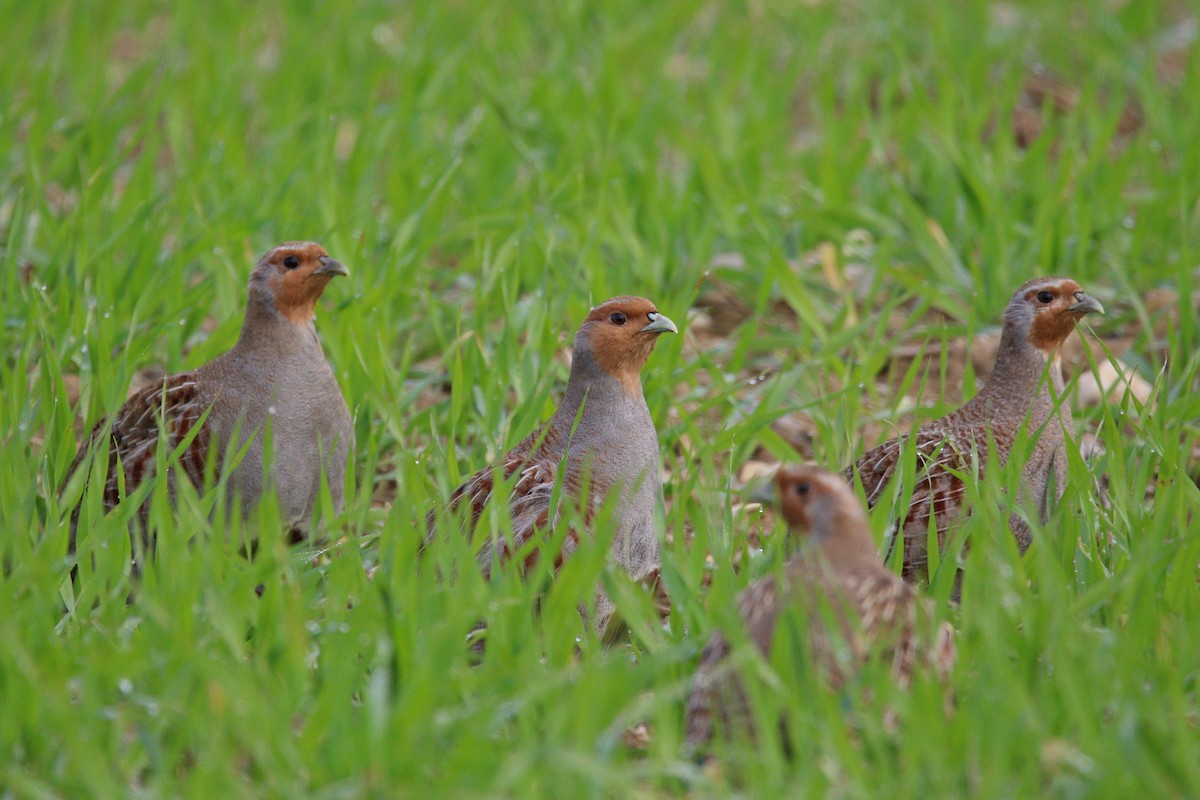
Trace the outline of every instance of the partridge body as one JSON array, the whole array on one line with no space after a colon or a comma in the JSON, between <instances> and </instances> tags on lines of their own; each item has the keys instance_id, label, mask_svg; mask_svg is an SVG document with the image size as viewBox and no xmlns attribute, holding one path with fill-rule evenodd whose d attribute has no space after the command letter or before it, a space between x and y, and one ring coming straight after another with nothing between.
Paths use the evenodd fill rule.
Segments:
<instances>
[{"instance_id":1,"label":"partridge body","mask_svg":"<svg viewBox=\"0 0 1200 800\"><path fill-rule=\"evenodd\" d=\"M915 664L930 609L909 584L887 570L878 554L863 507L841 476L813 466L782 468L777 477L781 508L790 530L802 535L800 550L788 561L780 577L765 577L748 586L738 598L739 612L749 640L765 655L770 655L782 613L790 606L798 607L807 624L807 654L823 679L835 690L872 654L890 657L892 673L899 684L906 687ZM731 649L727 637L717 631L703 650L687 709L687 744L694 750L710 740L718 720L724 732L753 731L753 721L743 685L727 662ZM936 643L925 655L945 673L954 664L955 652L948 624L939 629Z\"/></svg>"},{"instance_id":2,"label":"partridge body","mask_svg":"<svg viewBox=\"0 0 1200 800\"><path fill-rule=\"evenodd\" d=\"M345 462L355 440L349 410L318 339L313 321L315 305L331 278L349 273L314 242L287 242L264 254L249 277L248 305L240 337L232 349L196 370L171 375L135 393L112 417L97 424L69 469L68 479L109 431L109 463L104 498L106 510L120 501L119 472L129 493L155 474L160 423L172 451L193 436L167 480L173 492L180 472L197 487L202 486L206 461L214 458L219 474L224 457L245 447L245 454L230 472L227 484L231 497L239 497L243 516L248 515L266 490L276 492L282 520L298 534L306 529L324 474L337 508L342 508ZM273 451L268 475L264 475L264 429L270 422Z\"/></svg>"},{"instance_id":3,"label":"partridge body","mask_svg":"<svg viewBox=\"0 0 1200 800\"><path fill-rule=\"evenodd\" d=\"M506 501L512 518L513 541L491 540L484 545L477 558L484 572L489 574L493 564L520 550L533 536L547 533L557 522L562 508L552 506L556 477L563 470L559 502L579 504L585 493L591 500L591 507L578 508L589 525L592 508L603 502L613 490L621 493L611 521L616 527L611 545L611 557L635 580L644 580L661 567L656 516L662 502L661 463L657 434L642 392L641 372L660 334L677 330L670 319L658 312L652 301L637 297L616 297L591 309L575 337L570 375L563 400L550 420L507 453L500 465L479 471L451 493L450 512L469 502L468 523L472 531L486 505L492 501L497 478L517 479ZM613 609L610 600L599 594L595 626L602 632ZM568 530L556 567L580 545L580 532ZM529 567L537 557L536 550L525 559ZM435 519L432 513L427 521L432 534Z\"/></svg>"},{"instance_id":4,"label":"partridge body","mask_svg":"<svg viewBox=\"0 0 1200 800\"><path fill-rule=\"evenodd\" d=\"M1082 291L1075 281L1065 278L1044 278L1028 282L1016 291L1005 311L1003 329L994 371L985 386L973 399L949 415L925 424L910 436L887 441L864 454L843 473L847 481L861 480L868 507L892 498L886 491L899 465L905 443L911 439L918 455L911 499L892 544L903 541L903 577L913 582L927 579L929 523L932 515L943 553L948 532L959 515L964 499L963 475L982 475L993 445L997 464L1005 465L1023 428L1034 447L1023 467L1018 503L1045 517L1052 503L1061 497L1066 476L1067 459L1065 430L1074 433L1072 416L1062 396L1064 386L1059 355L1060 347L1086 313L1104 313L1100 303ZM1009 522L1022 552L1030 543L1030 525L1015 512Z\"/></svg>"}]
</instances>

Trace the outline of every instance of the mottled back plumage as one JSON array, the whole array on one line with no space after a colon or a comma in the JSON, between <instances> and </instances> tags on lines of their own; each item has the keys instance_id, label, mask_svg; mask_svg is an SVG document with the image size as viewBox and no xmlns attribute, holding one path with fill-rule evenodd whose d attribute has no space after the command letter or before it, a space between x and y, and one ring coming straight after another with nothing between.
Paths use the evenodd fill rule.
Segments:
<instances>
[{"instance_id":1,"label":"mottled back plumage","mask_svg":"<svg viewBox=\"0 0 1200 800\"><path fill-rule=\"evenodd\" d=\"M903 542L903 576L910 581L927 580L929 518L935 520L940 552L944 552L948 534L960 514L965 494L964 476L981 478L994 446L996 464L1005 465L1022 430L1026 430L1034 448L1023 468L1020 503L1045 517L1051 503L1061 497L1067 466L1065 430L1074 433L1070 411L1064 400L1059 348L1086 313L1104 313L1100 304L1067 278L1044 278L1028 282L1015 293L1004 314L1004 326L995 367L985 387L968 403L945 417L923 424L914 434L885 442L865 453L843 473L847 481L861 480L869 508L898 498L900 488L893 483L905 445L914 446L917 460L909 509L902 515L891 547ZM1015 512L1009 521L1022 551L1029 545L1029 524Z\"/></svg>"}]
</instances>

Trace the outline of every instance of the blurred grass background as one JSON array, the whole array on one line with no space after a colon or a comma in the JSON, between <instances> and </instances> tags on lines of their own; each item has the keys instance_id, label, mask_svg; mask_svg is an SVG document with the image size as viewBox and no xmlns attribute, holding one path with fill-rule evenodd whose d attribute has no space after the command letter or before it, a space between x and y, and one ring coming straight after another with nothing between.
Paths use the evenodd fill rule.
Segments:
<instances>
[{"instance_id":1,"label":"blurred grass background","mask_svg":"<svg viewBox=\"0 0 1200 800\"><path fill-rule=\"evenodd\" d=\"M1195 288L1200 113L1195 8L1180 2L960 3L821 2L389 3L3 3L0 91L1 378L0 436L0 794L7 797L154 796L725 796L732 785L761 796L1190 796L1200 784L1197 441L1200 424ZM941 368L958 344L993 326L1016 285L1045 272L1072 275L1110 310L1095 332L1154 388L1147 401L1109 400L1076 416L1104 453L1073 464L1064 502L1024 559L1004 537L1003 476L980 486L962 608L943 612L960 628L955 713L945 717L935 686L897 696L884 675L864 675L877 698L834 697L786 664L753 686L764 706L788 708L796 736L790 762L776 738L718 749L719 766L699 767L679 755L682 706L694 660L714 624L733 625L735 592L782 557L770 523L740 509L743 464L800 457L772 422L800 416L812 458L834 468L912 419L940 414L976 385L972 362ZM120 513L90 531L97 562L82 588L69 588L64 507L55 496L82 426L113 410L145 374L201 365L236 341L249 268L274 243L313 238L352 269L323 298L317 326L357 420L356 499L339 520L324 509L331 547L294 553L274 539L268 506L255 559L238 555L243 530L213 529L203 497L157 510L163 547L133 592ZM494 459L550 413L567 374L561 353L590 304L625 292L650 296L684 331L661 341L643 377L668 469L664 580L674 600L669 626L661 627L648 597L605 572L601 554L580 553L556 581L481 580L462 541L444 536L431 554L440 570L417 568L422 516L461 478ZM599 575L612 589L632 627L629 641L608 651L580 628L575 610ZM914 343L935 358L898 388L887 378L899 343ZM463 638L480 617L489 620L487 657L476 667ZM885 730L876 711L885 703L898 710L898 730ZM623 744L625 730L646 723L644 748ZM732 567L764 535L766 554Z\"/></svg>"}]
</instances>

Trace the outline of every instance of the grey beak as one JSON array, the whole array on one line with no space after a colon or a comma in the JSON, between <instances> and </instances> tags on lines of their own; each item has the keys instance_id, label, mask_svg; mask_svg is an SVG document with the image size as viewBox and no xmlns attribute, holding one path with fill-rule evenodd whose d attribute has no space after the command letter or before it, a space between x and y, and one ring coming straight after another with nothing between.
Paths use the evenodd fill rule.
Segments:
<instances>
[{"instance_id":1,"label":"grey beak","mask_svg":"<svg viewBox=\"0 0 1200 800\"><path fill-rule=\"evenodd\" d=\"M770 507L775 507L777 500L777 494L775 480L762 483L752 488L746 495L746 501L757 503Z\"/></svg>"},{"instance_id":2,"label":"grey beak","mask_svg":"<svg viewBox=\"0 0 1200 800\"><path fill-rule=\"evenodd\" d=\"M312 274L322 276L326 275L333 276L349 276L349 271L340 261L324 256L320 258L322 265Z\"/></svg>"},{"instance_id":3,"label":"grey beak","mask_svg":"<svg viewBox=\"0 0 1200 800\"><path fill-rule=\"evenodd\" d=\"M1081 291L1076 291L1074 295L1076 303L1068 307L1068 311L1080 314L1096 313L1101 314L1105 313L1103 306L1099 301L1087 294Z\"/></svg>"},{"instance_id":4,"label":"grey beak","mask_svg":"<svg viewBox=\"0 0 1200 800\"><path fill-rule=\"evenodd\" d=\"M678 333L677 327L669 318L662 314L657 312L651 312L649 324L642 328L640 332L651 333Z\"/></svg>"}]
</instances>

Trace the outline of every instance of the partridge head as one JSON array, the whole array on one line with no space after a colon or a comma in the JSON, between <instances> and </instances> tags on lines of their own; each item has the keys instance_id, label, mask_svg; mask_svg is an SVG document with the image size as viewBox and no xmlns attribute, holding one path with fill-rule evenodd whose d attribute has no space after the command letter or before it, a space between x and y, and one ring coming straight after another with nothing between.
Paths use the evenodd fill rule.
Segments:
<instances>
[{"instance_id":1,"label":"partridge head","mask_svg":"<svg viewBox=\"0 0 1200 800\"><path fill-rule=\"evenodd\" d=\"M641 392L641 372L662 333L674 333L678 330L669 318L657 311L655 304L645 298L626 296L611 299L590 310L575 338L573 360L585 359L580 366L589 371L597 371L616 380L629 394Z\"/></svg>"},{"instance_id":2,"label":"partridge head","mask_svg":"<svg viewBox=\"0 0 1200 800\"><path fill-rule=\"evenodd\" d=\"M274 248L262 257L251 274L249 282L249 294L251 304L269 305L281 316L297 325L306 325L313 321L316 303L333 277L349 275L348 271L342 263L330 257L320 245L310 242L288 242Z\"/></svg>"},{"instance_id":3,"label":"partridge head","mask_svg":"<svg viewBox=\"0 0 1200 800\"><path fill-rule=\"evenodd\" d=\"M1006 333L1010 331L1018 341L1024 340L1047 359L1054 358L1067 338L1086 315L1093 313L1103 314L1104 310L1099 301L1084 292L1077 282L1068 278L1043 278L1027 282L1014 295L1004 313L1003 320Z\"/></svg>"},{"instance_id":4,"label":"partridge head","mask_svg":"<svg viewBox=\"0 0 1200 800\"><path fill-rule=\"evenodd\" d=\"M791 532L808 541L808 546L818 548L829 565L836 571L883 568L864 510L850 488L841 477L815 466L784 466L775 474L780 510Z\"/></svg>"},{"instance_id":5,"label":"partridge head","mask_svg":"<svg viewBox=\"0 0 1200 800\"><path fill-rule=\"evenodd\" d=\"M898 529L892 543L903 547L903 575L911 581L926 580L928 557L926 545L931 517L937 531L940 552L946 552L947 536L961 512L965 493L962 475L973 473L981 479L992 446L998 465L1006 465L1023 430L1033 445L1023 464L1019 503L1045 519L1051 504L1061 496L1066 476L1066 432L1074 433L1070 411L1063 399L1064 386L1058 351L1085 315L1104 312L1100 303L1070 278L1042 278L1025 283L1013 295L1003 315L1004 324L995 367L984 389L956 412L922 425L912 436L887 441L862 455L844 474L848 481L861 480L869 507L893 496L887 492L907 442L917 450L917 466L909 508L899 516ZM1030 542L1030 526L1020 514L1014 511L1009 523L1022 551Z\"/></svg>"}]
</instances>

